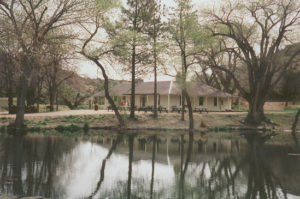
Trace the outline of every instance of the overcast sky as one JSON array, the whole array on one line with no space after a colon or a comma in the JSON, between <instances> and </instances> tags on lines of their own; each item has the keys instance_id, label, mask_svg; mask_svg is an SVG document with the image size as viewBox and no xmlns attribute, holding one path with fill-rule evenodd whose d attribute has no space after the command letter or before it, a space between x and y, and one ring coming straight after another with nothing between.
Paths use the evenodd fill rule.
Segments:
<instances>
[{"instance_id":1,"label":"overcast sky","mask_svg":"<svg viewBox=\"0 0 300 199\"><path fill-rule=\"evenodd\" d=\"M98 78L96 77L102 78L102 75L99 69L97 69L97 66L90 62L86 61L82 60L83 61L78 61L77 64L77 72L81 75L93 78ZM214 5L216 1L217 2L221 0L193 0L193 4L195 5L196 9L201 9L213 6ZM112 69L109 73L109 77L113 79L117 79L122 80L127 79L128 81L130 76L125 76L119 71ZM168 7L174 6L176 5L173 0L162 0L162 3L166 5ZM174 78L166 75L159 75L158 80L160 81L173 79ZM145 79L145 81L152 81L153 77L150 76ZM126 3L126 0L122 0L123 3ZM103 63L108 65L110 63Z\"/></svg>"}]
</instances>

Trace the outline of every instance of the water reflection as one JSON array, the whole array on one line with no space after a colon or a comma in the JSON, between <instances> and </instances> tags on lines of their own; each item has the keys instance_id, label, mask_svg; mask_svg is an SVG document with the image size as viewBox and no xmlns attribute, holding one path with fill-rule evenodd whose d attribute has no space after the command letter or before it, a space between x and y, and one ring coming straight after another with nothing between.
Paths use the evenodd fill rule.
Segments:
<instances>
[{"instance_id":1,"label":"water reflection","mask_svg":"<svg viewBox=\"0 0 300 199\"><path fill-rule=\"evenodd\" d=\"M177 136L148 136L107 134L92 137L85 141L58 137L2 137L0 141L1 193L11 193L22 196L41 195L53 198L68 198L72 199L81 198L148 198L152 199L159 198L177 198L181 199L206 198L264 198L268 199L279 198L300 198L300 158L296 156L288 156L288 152L293 152L293 147L278 145L271 145L266 143L271 135L265 135L255 132L243 132L243 138L236 137L231 139L213 138L209 139L202 135L192 134Z\"/></svg>"}]
</instances>

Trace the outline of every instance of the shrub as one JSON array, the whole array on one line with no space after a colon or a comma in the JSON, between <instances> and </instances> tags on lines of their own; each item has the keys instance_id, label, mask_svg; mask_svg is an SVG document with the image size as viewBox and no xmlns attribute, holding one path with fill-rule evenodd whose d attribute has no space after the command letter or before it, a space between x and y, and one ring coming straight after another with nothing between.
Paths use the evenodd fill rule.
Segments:
<instances>
[{"instance_id":1,"label":"shrub","mask_svg":"<svg viewBox=\"0 0 300 199\"><path fill-rule=\"evenodd\" d=\"M84 110L89 109L89 105L78 105L77 110Z\"/></svg>"},{"instance_id":2,"label":"shrub","mask_svg":"<svg viewBox=\"0 0 300 199\"><path fill-rule=\"evenodd\" d=\"M89 127L89 123L85 122L87 123L84 123L83 129L86 134L89 130L91 128Z\"/></svg>"},{"instance_id":3,"label":"shrub","mask_svg":"<svg viewBox=\"0 0 300 199\"><path fill-rule=\"evenodd\" d=\"M77 132L81 130L82 128L80 126L73 124L67 126L59 125L54 129L60 132L68 131L69 132Z\"/></svg>"},{"instance_id":4,"label":"shrub","mask_svg":"<svg viewBox=\"0 0 300 199\"><path fill-rule=\"evenodd\" d=\"M0 131L2 133L6 133L7 129L6 126L1 126Z\"/></svg>"}]
</instances>

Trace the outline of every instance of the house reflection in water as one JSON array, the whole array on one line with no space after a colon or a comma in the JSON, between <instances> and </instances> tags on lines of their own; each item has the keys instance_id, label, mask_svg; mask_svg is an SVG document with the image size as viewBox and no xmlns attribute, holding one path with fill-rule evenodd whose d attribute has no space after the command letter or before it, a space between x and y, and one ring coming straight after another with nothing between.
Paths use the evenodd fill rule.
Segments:
<instances>
[{"instance_id":1,"label":"house reflection in water","mask_svg":"<svg viewBox=\"0 0 300 199\"><path fill-rule=\"evenodd\" d=\"M300 158L286 155L294 149L290 147L265 144L259 136L232 139L210 138L204 139L196 134L192 136L130 136L111 134L103 134L84 141L66 138L34 137L15 138L9 137L2 137L1 142L0 164L1 168L1 192L19 195L41 195L54 198L170 198L285 198L300 196L299 190L300 184Z\"/></svg>"}]
</instances>

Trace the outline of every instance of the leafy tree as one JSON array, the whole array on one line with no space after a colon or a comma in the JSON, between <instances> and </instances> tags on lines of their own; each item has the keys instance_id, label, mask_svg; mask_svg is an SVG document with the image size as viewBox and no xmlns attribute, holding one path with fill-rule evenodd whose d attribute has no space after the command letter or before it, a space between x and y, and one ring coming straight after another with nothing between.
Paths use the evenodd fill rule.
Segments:
<instances>
[{"instance_id":1,"label":"leafy tree","mask_svg":"<svg viewBox=\"0 0 300 199\"><path fill-rule=\"evenodd\" d=\"M81 23L80 22L80 26L87 32L88 36L87 38L83 38L84 42L81 49L80 53L87 59L93 62L101 70L104 80L104 88L105 96L114 111L119 123L120 127L125 126L124 120L120 114L116 105L109 92L109 78L107 74L107 69L103 63L103 59L111 55L114 50L119 44L108 41L107 42L107 38L100 38L103 40L100 42L95 42L95 39L99 36L98 32L103 31L109 34L109 31L114 31L113 25L109 22L108 18L111 10L119 5L119 1L101 0L97 0L95 1L91 1L89 5L87 5L86 10L86 14L90 20L87 20L85 24ZM97 44L97 49L93 48L91 44ZM89 28L93 28L92 32ZM93 24L93 27L90 25ZM92 16L88 15L91 14Z\"/></svg>"},{"instance_id":2,"label":"leafy tree","mask_svg":"<svg viewBox=\"0 0 300 199\"><path fill-rule=\"evenodd\" d=\"M187 92L186 83L187 78L188 70L191 66L197 63L195 60L195 56L198 51L203 48L206 39L205 36L206 36L205 32L202 32L199 26L198 22L198 18L196 14L193 10L193 6L190 0L176 0L177 7L173 9L173 13L169 22L168 27L171 38L175 44L175 48L179 50L181 61L181 70L177 76L177 80L180 79L180 85L182 89L182 111L185 108L185 101L186 99L189 112L190 129L193 129L193 112L190 98ZM181 119L184 120L184 111L182 112Z\"/></svg>"},{"instance_id":3,"label":"leafy tree","mask_svg":"<svg viewBox=\"0 0 300 199\"><path fill-rule=\"evenodd\" d=\"M113 52L114 54L124 66L123 71L125 72L130 71L131 79L131 85L130 118L135 118L135 86L137 82L137 77L146 74L149 70L148 65L151 63L149 59L151 55L148 43L149 38L145 31L145 27L147 22L150 18L148 9L150 8L152 4L151 1L145 0L127 0L127 7L122 7L122 11L121 20L116 25L108 28L107 30L109 34L110 39L115 47Z\"/></svg>"},{"instance_id":4,"label":"leafy tree","mask_svg":"<svg viewBox=\"0 0 300 199\"><path fill-rule=\"evenodd\" d=\"M163 10L161 2L161 0L151 0L149 4L147 5L149 6L148 11L148 15L145 20L147 20L146 27L146 31L148 34L151 40L152 50L152 61L154 73L154 118L157 118L157 105L158 100L157 95L157 81L158 65L160 61L159 59L159 55L161 52L163 48L162 47L162 40L165 32L165 28L163 23L162 22Z\"/></svg>"}]
</instances>

